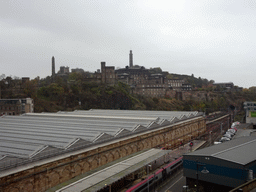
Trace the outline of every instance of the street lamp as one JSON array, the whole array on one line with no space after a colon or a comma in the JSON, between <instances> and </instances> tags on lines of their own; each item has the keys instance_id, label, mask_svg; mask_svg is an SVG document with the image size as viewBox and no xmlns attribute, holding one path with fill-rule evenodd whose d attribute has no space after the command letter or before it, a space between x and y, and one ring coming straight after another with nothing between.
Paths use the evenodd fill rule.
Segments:
<instances>
[{"instance_id":1,"label":"street lamp","mask_svg":"<svg viewBox=\"0 0 256 192\"><path fill-rule=\"evenodd\" d=\"M210 140L210 145L211 147L212 139L212 131L209 132Z\"/></svg>"},{"instance_id":2,"label":"street lamp","mask_svg":"<svg viewBox=\"0 0 256 192\"><path fill-rule=\"evenodd\" d=\"M149 192L149 166L151 168L153 166L149 165L147 167L148 180L148 192Z\"/></svg>"},{"instance_id":3,"label":"street lamp","mask_svg":"<svg viewBox=\"0 0 256 192\"><path fill-rule=\"evenodd\" d=\"M196 166L197 170L196 173L197 181L196 186L197 192L199 192L198 187L198 171L199 167L204 166L206 165L204 164L198 163L198 159L196 162ZM200 172L204 174L210 173L209 172L206 168L205 166L204 169Z\"/></svg>"}]
</instances>

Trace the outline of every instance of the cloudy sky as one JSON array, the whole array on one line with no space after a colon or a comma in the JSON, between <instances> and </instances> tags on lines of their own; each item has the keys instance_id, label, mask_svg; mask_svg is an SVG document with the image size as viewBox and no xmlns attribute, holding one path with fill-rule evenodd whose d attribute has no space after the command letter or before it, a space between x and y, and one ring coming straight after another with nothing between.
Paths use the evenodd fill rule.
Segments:
<instances>
[{"instance_id":1,"label":"cloudy sky","mask_svg":"<svg viewBox=\"0 0 256 192\"><path fill-rule=\"evenodd\" d=\"M51 74L51 57L55 56L56 70L61 66L68 66L72 68L82 68L87 71L94 71L100 68L100 62L105 61L107 66L124 67L128 65L129 51L133 50L134 63L148 68L153 67L159 67L171 73L184 74L215 80L215 82L232 82L236 85L244 87L256 86L255 78L256 70L256 0L250 0L56 0L52 1L38 0L0 0L0 58L1 74L16 76L20 77L25 76L33 78L37 76L43 78Z\"/></svg>"}]
</instances>

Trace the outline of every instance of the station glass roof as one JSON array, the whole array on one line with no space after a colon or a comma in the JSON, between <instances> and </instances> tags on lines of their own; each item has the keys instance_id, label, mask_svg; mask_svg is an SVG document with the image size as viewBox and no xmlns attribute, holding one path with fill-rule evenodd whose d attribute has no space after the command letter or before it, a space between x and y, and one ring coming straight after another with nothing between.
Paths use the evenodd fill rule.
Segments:
<instances>
[{"instance_id":1,"label":"station glass roof","mask_svg":"<svg viewBox=\"0 0 256 192\"><path fill-rule=\"evenodd\" d=\"M90 110L79 110L71 112L45 113L29 113L19 116L2 116L0 119L0 166L1 169L1 163L7 159L29 159L37 157L45 157L47 154L55 152L60 152L77 149L82 146L85 147L98 143L131 135L148 130L162 127L186 119L203 115L195 111L186 112L182 111L148 111L126 110L100 110L92 109Z\"/></svg>"}]
</instances>

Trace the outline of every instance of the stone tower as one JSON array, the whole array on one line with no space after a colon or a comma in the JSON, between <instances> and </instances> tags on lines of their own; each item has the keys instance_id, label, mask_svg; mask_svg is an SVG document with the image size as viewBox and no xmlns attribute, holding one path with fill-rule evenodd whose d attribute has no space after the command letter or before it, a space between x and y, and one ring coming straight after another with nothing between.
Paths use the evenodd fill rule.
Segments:
<instances>
[{"instance_id":1,"label":"stone tower","mask_svg":"<svg viewBox=\"0 0 256 192\"><path fill-rule=\"evenodd\" d=\"M133 67L133 57L132 50L130 50L129 59L129 67Z\"/></svg>"},{"instance_id":2,"label":"stone tower","mask_svg":"<svg viewBox=\"0 0 256 192\"><path fill-rule=\"evenodd\" d=\"M55 79L55 59L53 55L52 60L52 79Z\"/></svg>"}]
</instances>

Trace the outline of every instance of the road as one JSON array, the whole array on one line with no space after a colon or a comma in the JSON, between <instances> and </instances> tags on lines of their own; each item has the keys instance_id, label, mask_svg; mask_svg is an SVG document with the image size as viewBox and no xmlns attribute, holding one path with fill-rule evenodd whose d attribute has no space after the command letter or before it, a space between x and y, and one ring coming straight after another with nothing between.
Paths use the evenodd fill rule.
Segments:
<instances>
[{"instance_id":1,"label":"road","mask_svg":"<svg viewBox=\"0 0 256 192\"><path fill-rule=\"evenodd\" d=\"M170 181L166 182L167 183L160 188L162 189L158 189L157 192L182 192L182 187L186 185L186 180L184 176L183 175L183 169L173 177Z\"/></svg>"}]
</instances>

